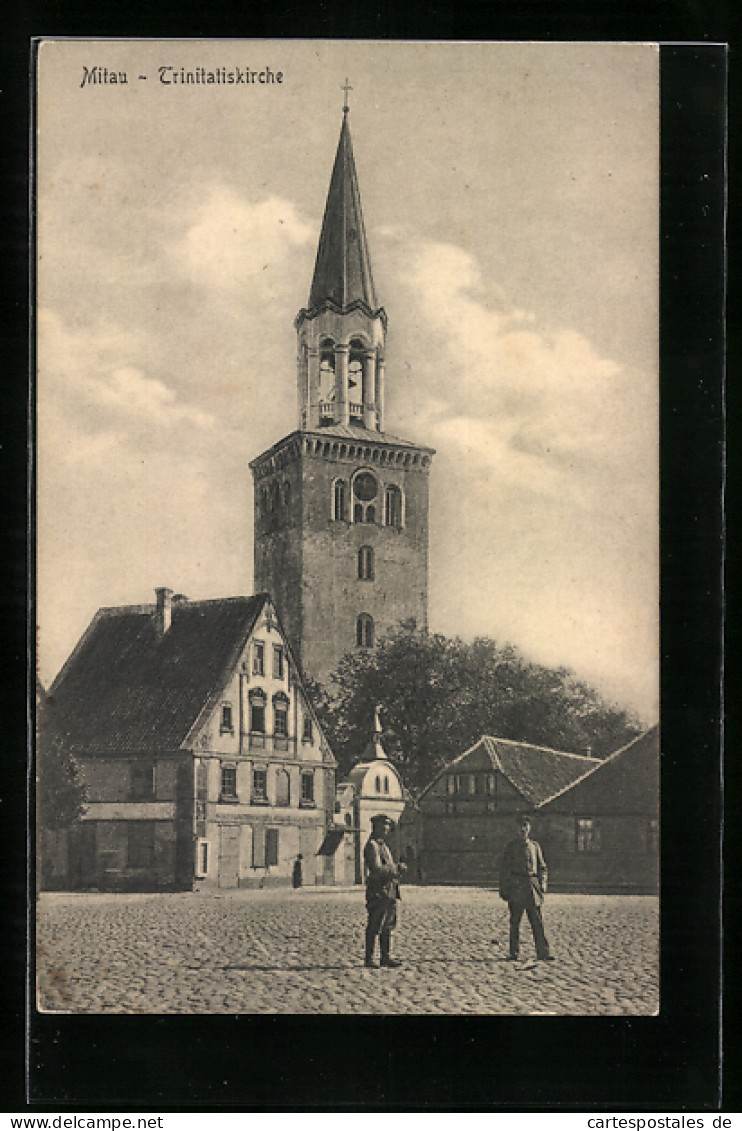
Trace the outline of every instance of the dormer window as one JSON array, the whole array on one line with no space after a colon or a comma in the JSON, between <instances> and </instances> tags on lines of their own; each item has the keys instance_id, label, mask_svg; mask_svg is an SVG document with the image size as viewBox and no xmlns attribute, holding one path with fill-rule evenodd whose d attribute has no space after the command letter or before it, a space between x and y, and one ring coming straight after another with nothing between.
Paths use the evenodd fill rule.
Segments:
<instances>
[{"instance_id":1,"label":"dormer window","mask_svg":"<svg viewBox=\"0 0 742 1131\"><path fill-rule=\"evenodd\" d=\"M234 733L232 706L229 702L223 703L221 708L220 729L220 733Z\"/></svg>"},{"instance_id":2,"label":"dormer window","mask_svg":"<svg viewBox=\"0 0 742 1131\"><path fill-rule=\"evenodd\" d=\"M266 696L260 689L253 689L250 693L249 697L250 717L250 731L255 734L265 735L265 718Z\"/></svg>"},{"instance_id":3,"label":"dormer window","mask_svg":"<svg viewBox=\"0 0 742 1131\"><path fill-rule=\"evenodd\" d=\"M287 696L280 692L273 697L274 721L274 736L277 738L286 738L288 735L288 715L289 701Z\"/></svg>"}]
</instances>

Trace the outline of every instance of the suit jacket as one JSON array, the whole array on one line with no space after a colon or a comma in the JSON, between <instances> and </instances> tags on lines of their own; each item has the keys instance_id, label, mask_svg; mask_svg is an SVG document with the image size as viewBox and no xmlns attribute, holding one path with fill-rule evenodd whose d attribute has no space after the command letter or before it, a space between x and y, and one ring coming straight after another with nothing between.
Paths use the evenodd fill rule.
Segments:
<instances>
[{"instance_id":1,"label":"suit jacket","mask_svg":"<svg viewBox=\"0 0 742 1131\"><path fill-rule=\"evenodd\" d=\"M371 836L364 847L364 861L366 868L366 892L367 900L387 900L392 901L400 898L400 889L398 879L398 871L390 850L385 841L377 839Z\"/></svg>"},{"instance_id":2,"label":"suit jacket","mask_svg":"<svg viewBox=\"0 0 742 1131\"><path fill-rule=\"evenodd\" d=\"M529 839L524 842L521 837L511 840L506 846L500 867L499 891L501 898L509 902L527 904L532 900L535 906L541 906L546 888L548 873L542 850L538 842Z\"/></svg>"}]
</instances>

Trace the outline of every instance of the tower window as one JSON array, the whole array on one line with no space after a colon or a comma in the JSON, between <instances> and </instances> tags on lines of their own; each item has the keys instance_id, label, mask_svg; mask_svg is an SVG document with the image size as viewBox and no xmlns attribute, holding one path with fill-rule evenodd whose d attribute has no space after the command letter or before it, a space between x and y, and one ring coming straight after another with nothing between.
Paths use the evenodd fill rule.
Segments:
<instances>
[{"instance_id":1,"label":"tower window","mask_svg":"<svg viewBox=\"0 0 742 1131\"><path fill-rule=\"evenodd\" d=\"M284 508L288 509L290 504L291 496L291 487L290 483L287 479L283 484L282 495L282 500Z\"/></svg>"},{"instance_id":2,"label":"tower window","mask_svg":"<svg viewBox=\"0 0 742 1131\"><path fill-rule=\"evenodd\" d=\"M332 508L332 517L334 521L344 521L346 517L346 485L345 481L339 479L334 481L333 485Z\"/></svg>"},{"instance_id":3,"label":"tower window","mask_svg":"<svg viewBox=\"0 0 742 1131\"><path fill-rule=\"evenodd\" d=\"M370 472L364 471L356 476L353 482L354 508L354 523L376 523L376 507L374 502L378 493L378 484L376 479Z\"/></svg>"},{"instance_id":4,"label":"tower window","mask_svg":"<svg viewBox=\"0 0 742 1131\"><path fill-rule=\"evenodd\" d=\"M385 524L399 529L402 525L402 495L401 490L396 486L392 485L386 488L385 505Z\"/></svg>"},{"instance_id":5,"label":"tower window","mask_svg":"<svg viewBox=\"0 0 742 1131\"><path fill-rule=\"evenodd\" d=\"M358 552L358 579L363 580L374 580L374 551L372 547L368 546L362 546Z\"/></svg>"},{"instance_id":6,"label":"tower window","mask_svg":"<svg viewBox=\"0 0 742 1131\"><path fill-rule=\"evenodd\" d=\"M358 616L356 624L356 643L358 647L372 647L374 643L374 625L373 618L369 615L364 613Z\"/></svg>"}]
</instances>

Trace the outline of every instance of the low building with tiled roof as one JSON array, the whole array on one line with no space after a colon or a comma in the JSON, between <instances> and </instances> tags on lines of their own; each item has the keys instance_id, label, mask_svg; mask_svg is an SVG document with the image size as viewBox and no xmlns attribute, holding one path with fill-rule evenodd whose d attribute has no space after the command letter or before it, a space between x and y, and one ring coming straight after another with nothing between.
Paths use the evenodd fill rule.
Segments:
<instances>
[{"instance_id":1,"label":"low building with tiled roof","mask_svg":"<svg viewBox=\"0 0 742 1131\"><path fill-rule=\"evenodd\" d=\"M403 842L403 850L408 857L414 850L421 878L427 883L496 883L500 854L511 834L515 814L534 809L543 801L599 764L596 758L484 735L471 747L440 771L418 799L415 837L408 818L403 822L404 836L411 841L409 847Z\"/></svg>"},{"instance_id":2,"label":"low building with tiled roof","mask_svg":"<svg viewBox=\"0 0 742 1131\"><path fill-rule=\"evenodd\" d=\"M550 874L563 890L640 891L655 892L659 890L660 739L659 726L655 726L605 759L566 788L557 791L539 805L538 818L542 844L548 848Z\"/></svg>"},{"instance_id":3,"label":"low building with tiled roof","mask_svg":"<svg viewBox=\"0 0 742 1131\"><path fill-rule=\"evenodd\" d=\"M486 736L441 770L415 803L407 807L400 826L402 855L415 862L415 875L421 882L496 885L504 844L514 836L514 818L527 811L532 817L534 833L547 858L550 890L594 892L657 892L659 872L659 727L654 727L611 755L602 759Z\"/></svg>"},{"instance_id":4,"label":"low building with tiled roof","mask_svg":"<svg viewBox=\"0 0 742 1131\"><path fill-rule=\"evenodd\" d=\"M300 672L268 595L194 601L159 588L155 604L100 609L49 690L46 715L53 744L76 759L88 796L82 824L68 836L66 865L56 886L135 890L205 886L235 887L289 881L296 855L303 855L305 882L324 879L316 855L333 812L335 761L308 698Z\"/></svg>"}]
</instances>

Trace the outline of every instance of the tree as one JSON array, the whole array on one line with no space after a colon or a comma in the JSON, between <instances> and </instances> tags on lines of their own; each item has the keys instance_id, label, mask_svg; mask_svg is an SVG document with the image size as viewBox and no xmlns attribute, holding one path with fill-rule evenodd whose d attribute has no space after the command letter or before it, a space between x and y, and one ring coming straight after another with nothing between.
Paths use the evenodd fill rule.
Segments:
<instances>
[{"instance_id":1,"label":"tree","mask_svg":"<svg viewBox=\"0 0 742 1131\"><path fill-rule=\"evenodd\" d=\"M40 683L37 687L37 740L36 744L37 822L40 830L53 831L71 827L79 820L82 814L86 797L85 789L79 779L75 762L56 738L51 718L50 706Z\"/></svg>"},{"instance_id":2,"label":"tree","mask_svg":"<svg viewBox=\"0 0 742 1131\"><path fill-rule=\"evenodd\" d=\"M440 769L485 734L576 753L587 753L588 746L595 756L605 756L628 742L642 731L638 720L624 709L605 703L600 696L566 669L549 669L527 661L514 647L481 637L468 644L459 639L421 632L410 622L382 638L376 648L346 655L326 686L314 685L313 701L339 764L340 779L360 757L369 739L374 708L380 705L385 748L414 794L426 786Z\"/></svg>"}]
</instances>

